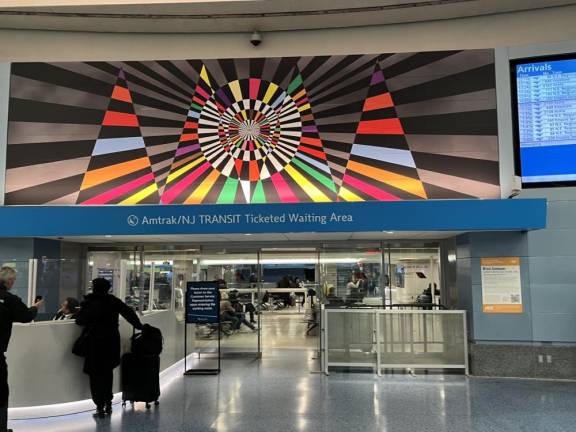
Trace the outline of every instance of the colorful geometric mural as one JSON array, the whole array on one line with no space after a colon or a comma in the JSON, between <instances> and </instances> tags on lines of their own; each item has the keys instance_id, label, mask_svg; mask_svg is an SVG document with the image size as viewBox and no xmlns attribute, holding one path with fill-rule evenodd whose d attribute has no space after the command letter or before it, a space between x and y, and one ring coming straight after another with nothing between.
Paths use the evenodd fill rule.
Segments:
<instances>
[{"instance_id":1,"label":"colorful geometric mural","mask_svg":"<svg viewBox=\"0 0 576 432\"><path fill-rule=\"evenodd\" d=\"M176 61L53 63L14 63L12 67L5 204L145 204L278 203L499 197L498 157L494 57L492 49L403 54Z\"/></svg>"}]
</instances>

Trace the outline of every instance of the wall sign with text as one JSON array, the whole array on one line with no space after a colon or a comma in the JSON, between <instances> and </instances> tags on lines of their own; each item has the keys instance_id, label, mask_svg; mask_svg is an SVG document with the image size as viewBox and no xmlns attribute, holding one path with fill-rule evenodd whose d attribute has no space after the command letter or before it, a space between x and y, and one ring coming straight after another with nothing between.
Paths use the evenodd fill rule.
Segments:
<instances>
[{"instance_id":1,"label":"wall sign with text","mask_svg":"<svg viewBox=\"0 0 576 432\"><path fill-rule=\"evenodd\" d=\"M218 286L217 282L212 281L208 282L188 282L186 294L186 324L198 324L217 323L219 320L219 305Z\"/></svg>"},{"instance_id":2,"label":"wall sign with text","mask_svg":"<svg viewBox=\"0 0 576 432\"><path fill-rule=\"evenodd\" d=\"M523 313L523 308L521 284L520 261L520 257L494 257L492 258L481 258L481 265L482 287L483 313Z\"/></svg>"}]
</instances>

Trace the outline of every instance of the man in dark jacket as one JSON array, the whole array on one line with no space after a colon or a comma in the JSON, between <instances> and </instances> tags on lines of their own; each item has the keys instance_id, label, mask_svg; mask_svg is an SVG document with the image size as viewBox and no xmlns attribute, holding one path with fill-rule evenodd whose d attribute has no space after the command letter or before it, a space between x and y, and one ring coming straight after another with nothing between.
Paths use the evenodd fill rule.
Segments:
<instances>
[{"instance_id":1,"label":"man in dark jacket","mask_svg":"<svg viewBox=\"0 0 576 432\"><path fill-rule=\"evenodd\" d=\"M135 329L142 329L142 325L136 313L120 299L108 293L111 286L109 281L103 278L97 278L92 281L92 294L87 295L76 317L76 323L84 327L84 331L86 335L86 353L83 372L89 375L92 398L97 408L96 415L101 417L112 412L113 386L113 370L120 364L121 344L119 328L119 316L124 317Z\"/></svg>"},{"instance_id":2,"label":"man in dark jacket","mask_svg":"<svg viewBox=\"0 0 576 432\"><path fill-rule=\"evenodd\" d=\"M12 326L14 322L28 323L34 319L42 302L37 302L33 307L29 308L22 302L20 298L8 292L13 286L16 279L16 273L14 269L10 267L2 267L0 270L0 432L8 431L7 426L7 417L9 390L8 385L8 373L5 352L7 351L12 331Z\"/></svg>"}]
</instances>

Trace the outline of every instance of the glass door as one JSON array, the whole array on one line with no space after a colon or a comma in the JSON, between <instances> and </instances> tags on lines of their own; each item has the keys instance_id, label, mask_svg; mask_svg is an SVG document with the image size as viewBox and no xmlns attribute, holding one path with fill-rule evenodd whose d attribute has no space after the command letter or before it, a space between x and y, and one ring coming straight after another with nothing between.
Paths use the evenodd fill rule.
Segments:
<instances>
[{"instance_id":1,"label":"glass door","mask_svg":"<svg viewBox=\"0 0 576 432\"><path fill-rule=\"evenodd\" d=\"M197 344L202 345L202 340L213 340L220 331L222 351L223 355L253 355L260 356L261 352L260 321L261 317L259 311L261 298L260 283L260 273L258 263L259 255L257 251L232 250L220 249L207 249L202 251L199 260L199 280L206 281L217 281L220 288L220 328L213 325L207 325L198 329Z\"/></svg>"},{"instance_id":2,"label":"glass door","mask_svg":"<svg viewBox=\"0 0 576 432\"><path fill-rule=\"evenodd\" d=\"M262 343L264 349L318 349L319 321L319 299L322 294L319 281L319 257L316 248L269 248L261 250L260 256L262 296L261 307Z\"/></svg>"}]
</instances>

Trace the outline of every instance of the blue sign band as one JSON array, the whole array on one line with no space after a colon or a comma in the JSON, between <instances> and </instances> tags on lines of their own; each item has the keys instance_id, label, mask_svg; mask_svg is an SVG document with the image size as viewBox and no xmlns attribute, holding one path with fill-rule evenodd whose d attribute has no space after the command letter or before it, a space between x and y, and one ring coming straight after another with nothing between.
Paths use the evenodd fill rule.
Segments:
<instances>
[{"instance_id":1,"label":"blue sign band","mask_svg":"<svg viewBox=\"0 0 576 432\"><path fill-rule=\"evenodd\" d=\"M384 202L271 204L195 205L82 206L0 206L0 237L115 235L130 235L248 233L329 232L420 231L528 230L546 228L546 199L483 200L429 200Z\"/></svg>"}]
</instances>

